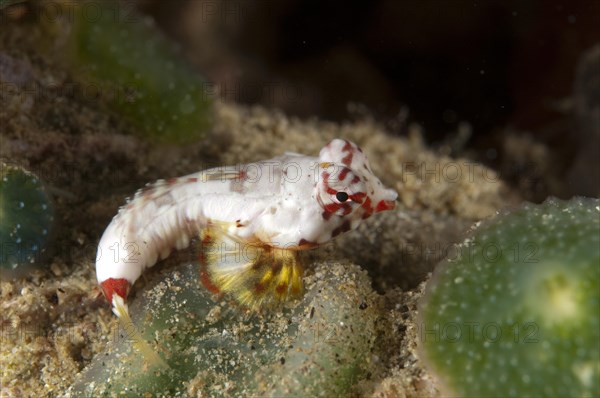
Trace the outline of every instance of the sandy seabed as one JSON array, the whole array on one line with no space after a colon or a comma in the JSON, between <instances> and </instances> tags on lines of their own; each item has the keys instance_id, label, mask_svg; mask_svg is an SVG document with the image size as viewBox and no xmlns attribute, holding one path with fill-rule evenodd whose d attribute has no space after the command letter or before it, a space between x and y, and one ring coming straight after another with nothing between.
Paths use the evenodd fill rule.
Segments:
<instances>
[{"instance_id":1,"label":"sandy seabed","mask_svg":"<svg viewBox=\"0 0 600 398\"><path fill-rule=\"evenodd\" d=\"M316 155L322 146L336 136L356 142L369 157L374 172L384 184L399 192L398 206L394 211L374 216L359 228L308 255L311 264L327 259L347 260L367 271L374 291L381 295L382 305L372 309L378 319L370 374L355 385L355 396L392 397L432 396L437 393L435 383L423 367L417 351L418 327L415 323L418 302L429 273L451 245L458 242L472 224L515 202L516 197L493 171L465 159L455 159L432 152L422 143L419 127L407 128L407 138L393 137L380 124L368 117L341 124L312 119L302 120L291 118L275 110L218 103L214 108L215 122L213 131L203 139L185 146L171 146L149 143L109 113L99 103L60 88L72 84L69 75L63 68L10 43L12 37L4 37L1 53L4 72L0 77L12 87L0 95L1 158L21 165L39 175L46 185L54 200L56 225L42 268L26 270L14 278L5 277L0 286L1 365L0 397L53 397L65 392L83 369L109 348L118 332L117 321L97 287L94 268L96 246L103 230L128 196L147 183L158 179L184 175L212 166L242 163L266 159L287 151ZM157 268L164 268L178 261L176 256ZM311 275L310 262L306 274Z\"/></svg>"}]
</instances>

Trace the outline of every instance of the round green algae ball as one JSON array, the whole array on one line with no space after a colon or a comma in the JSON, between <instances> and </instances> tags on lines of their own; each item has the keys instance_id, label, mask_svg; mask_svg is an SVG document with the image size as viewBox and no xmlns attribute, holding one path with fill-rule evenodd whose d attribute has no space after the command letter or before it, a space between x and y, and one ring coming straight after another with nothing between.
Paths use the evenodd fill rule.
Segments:
<instances>
[{"instance_id":1,"label":"round green algae ball","mask_svg":"<svg viewBox=\"0 0 600 398\"><path fill-rule=\"evenodd\" d=\"M46 247L53 221L53 210L48 196L38 177L32 173L18 166L2 163L0 165L0 273L2 277L19 275L31 266L39 263Z\"/></svg>"},{"instance_id":2,"label":"round green algae ball","mask_svg":"<svg viewBox=\"0 0 600 398\"><path fill-rule=\"evenodd\" d=\"M461 245L436 268L420 307L419 343L423 359L440 383L443 395L475 397L600 397L600 199L576 198L569 201L550 199L540 205L529 204L480 224Z\"/></svg>"}]
</instances>

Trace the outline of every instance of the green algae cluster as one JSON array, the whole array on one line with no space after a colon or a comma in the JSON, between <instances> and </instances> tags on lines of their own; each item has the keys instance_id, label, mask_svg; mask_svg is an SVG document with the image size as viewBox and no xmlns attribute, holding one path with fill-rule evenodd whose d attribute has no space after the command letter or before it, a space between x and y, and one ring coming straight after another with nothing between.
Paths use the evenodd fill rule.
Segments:
<instances>
[{"instance_id":1,"label":"green algae cluster","mask_svg":"<svg viewBox=\"0 0 600 398\"><path fill-rule=\"evenodd\" d=\"M600 199L577 198L569 201L551 199L540 205L529 204L480 225L435 271L420 308L419 341L422 353L431 370L436 374L446 394L469 397L576 397L600 397Z\"/></svg>"},{"instance_id":2,"label":"green algae cluster","mask_svg":"<svg viewBox=\"0 0 600 398\"><path fill-rule=\"evenodd\" d=\"M304 298L281 308L273 308L260 313L248 312L225 297L220 302L199 283L198 264L179 265L175 270L162 275L132 302L130 309L134 321L147 339L168 364L170 368L151 367L132 346L122 329L115 335L109 352L98 356L65 396L92 396L96 397L185 396L237 397L258 396L347 396L356 382L366 376L375 333L375 321L379 302L364 271L357 266L335 263L323 263L317 266L315 274L306 278L307 290Z\"/></svg>"},{"instance_id":3,"label":"green algae cluster","mask_svg":"<svg viewBox=\"0 0 600 398\"><path fill-rule=\"evenodd\" d=\"M74 22L68 45L72 66L75 74L81 82L83 92L92 97L98 96L107 102L109 108L132 124L143 135L164 143L186 143L202 138L212 125L212 105L207 82L183 60L173 44L160 33L150 19L141 15L131 8L119 5L118 1L108 0L99 2L85 1L73 5Z\"/></svg>"},{"instance_id":4,"label":"green algae cluster","mask_svg":"<svg viewBox=\"0 0 600 398\"><path fill-rule=\"evenodd\" d=\"M38 177L21 167L0 162L0 273L2 277L17 275L31 266L39 263L45 251L54 219L52 206L48 196Z\"/></svg>"}]
</instances>

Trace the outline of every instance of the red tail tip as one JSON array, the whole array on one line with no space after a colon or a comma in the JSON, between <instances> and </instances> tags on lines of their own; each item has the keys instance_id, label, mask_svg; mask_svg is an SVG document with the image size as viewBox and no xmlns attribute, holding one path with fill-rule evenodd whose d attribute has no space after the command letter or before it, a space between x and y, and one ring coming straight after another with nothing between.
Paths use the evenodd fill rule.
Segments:
<instances>
[{"instance_id":1,"label":"red tail tip","mask_svg":"<svg viewBox=\"0 0 600 398\"><path fill-rule=\"evenodd\" d=\"M124 299L127 297L128 292L131 285L126 279L121 278L117 279L110 278L100 283L101 288L108 301L112 303L112 298L114 294L116 294Z\"/></svg>"}]
</instances>

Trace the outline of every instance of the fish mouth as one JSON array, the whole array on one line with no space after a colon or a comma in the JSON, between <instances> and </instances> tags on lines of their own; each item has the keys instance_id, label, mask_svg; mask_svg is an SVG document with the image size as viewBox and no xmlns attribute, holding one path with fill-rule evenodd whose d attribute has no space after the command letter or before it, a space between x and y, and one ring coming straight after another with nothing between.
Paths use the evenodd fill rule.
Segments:
<instances>
[{"instance_id":1,"label":"fish mouth","mask_svg":"<svg viewBox=\"0 0 600 398\"><path fill-rule=\"evenodd\" d=\"M396 205L396 201L392 200L382 200L378 202L375 210L376 212L380 212L394 209Z\"/></svg>"}]
</instances>

